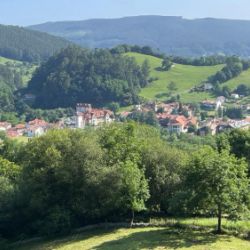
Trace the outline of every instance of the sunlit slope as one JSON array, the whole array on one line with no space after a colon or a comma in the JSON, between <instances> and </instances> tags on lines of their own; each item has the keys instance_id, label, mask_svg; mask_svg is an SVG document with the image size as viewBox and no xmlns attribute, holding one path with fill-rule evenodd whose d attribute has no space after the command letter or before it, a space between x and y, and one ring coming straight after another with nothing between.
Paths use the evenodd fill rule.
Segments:
<instances>
[{"instance_id":1,"label":"sunlit slope","mask_svg":"<svg viewBox=\"0 0 250 250\"><path fill-rule=\"evenodd\" d=\"M148 60L151 69L150 76L153 78L158 78L158 80L154 81L147 87L143 89L140 94L143 97L151 100L153 99L166 100L168 91L167 87L170 82L175 82L177 86L177 90L171 94L179 94L184 101L189 101L194 102L202 100L202 99L212 97L207 93L188 93L191 88L205 80L210 76L214 74L218 71L222 69L223 65L209 66L193 66L187 65L175 64L171 70L167 71L161 71L162 59L138 53L129 52L125 54L128 56L134 57L139 64L141 64L146 60Z\"/></svg>"}]
</instances>

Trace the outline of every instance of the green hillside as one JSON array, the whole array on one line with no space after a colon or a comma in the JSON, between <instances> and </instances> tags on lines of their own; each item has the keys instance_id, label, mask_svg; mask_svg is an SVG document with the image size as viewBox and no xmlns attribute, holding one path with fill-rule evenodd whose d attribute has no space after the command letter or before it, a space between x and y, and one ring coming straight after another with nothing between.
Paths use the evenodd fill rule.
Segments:
<instances>
[{"instance_id":1,"label":"green hillside","mask_svg":"<svg viewBox=\"0 0 250 250\"><path fill-rule=\"evenodd\" d=\"M243 71L238 77L234 78L227 82L222 85L223 86L227 86L232 90L236 88L239 84L244 84L248 86L249 88L250 86L250 69L246 70L248 71Z\"/></svg>"},{"instance_id":2,"label":"green hillside","mask_svg":"<svg viewBox=\"0 0 250 250\"><path fill-rule=\"evenodd\" d=\"M150 76L154 78L158 78L159 79L151 83L151 85L143 89L140 94L143 98L149 99L164 100L168 98L168 91L167 87L170 82L175 82L178 89L171 94L175 95L178 94L181 96L181 100L185 102L197 102L202 100L206 98L214 98L208 93L189 93L189 90L194 86L200 83L205 80L210 76L214 74L218 71L222 69L223 65L211 66L192 66L188 65L174 64L173 68L169 71L161 71L160 69L162 61L161 59L151 56L141 54L137 53L130 52L125 55L129 56L134 57L139 64L143 64L144 60L148 60L151 69Z\"/></svg>"},{"instance_id":3,"label":"green hillside","mask_svg":"<svg viewBox=\"0 0 250 250\"><path fill-rule=\"evenodd\" d=\"M0 65L4 65L5 66L9 69L13 71L15 71L19 73L22 79L23 85L23 86L27 86L28 81L30 80L33 74L33 73L37 67L36 65L31 63L25 62L20 61L3 57L0 56Z\"/></svg>"},{"instance_id":4,"label":"green hillside","mask_svg":"<svg viewBox=\"0 0 250 250\"><path fill-rule=\"evenodd\" d=\"M9 58L29 62L40 62L46 60L55 53L59 51L63 48L68 47L71 43L61 38L56 37L45 33L34 31L20 27L8 25L0 25L0 56Z\"/></svg>"}]
</instances>

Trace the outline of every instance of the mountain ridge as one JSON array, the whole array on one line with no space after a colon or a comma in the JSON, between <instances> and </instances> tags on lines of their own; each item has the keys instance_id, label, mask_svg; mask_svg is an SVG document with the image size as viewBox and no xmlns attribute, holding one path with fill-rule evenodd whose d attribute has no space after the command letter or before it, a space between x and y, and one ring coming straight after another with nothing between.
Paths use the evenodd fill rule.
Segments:
<instances>
[{"instance_id":1,"label":"mountain ridge","mask_svg":"<svg viewBox=\"0 0 250 250\"><path fill-rule=\"evenodd\" d=\"M60 37L56 37L44 32L40 32L38 31L32 30L18 26L8 25L0 25L0 56L12 59L31 62L38 62L43 61L47 59L59 50L68 46L72 43Z\"/></svg>"},{"instance_id":2,"label":"mountain ridge","mask_svg":"<svg viewBox=\"0 0 250 250\"><path fill-rule=\"evenodd\" d=\"M62 37L78 44L84 47L97 48L110 48L120 44L125 44L146 46L150 46L163 52L168 54L184 56L197 56L221 53L228 55L236 54L243 57L250 57L250 20L222 19L211 18L187 19L180 16L169 16L145 15L143 16L126 17L111 19L91 19L80 21L71 21L49 22L43 24L28 26L29 29L41 31Z\"/></svg>"}]
</instances>

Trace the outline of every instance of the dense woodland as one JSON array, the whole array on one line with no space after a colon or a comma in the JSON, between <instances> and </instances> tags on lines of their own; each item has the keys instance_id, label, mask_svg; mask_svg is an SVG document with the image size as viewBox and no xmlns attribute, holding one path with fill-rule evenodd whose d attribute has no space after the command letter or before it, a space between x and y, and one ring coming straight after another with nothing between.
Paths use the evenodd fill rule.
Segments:
<instances>
[{"instance_id":1,"label":"dense woodland","mask_svg":"<svg viewBox=\"0 0 250 250\"><path fill-rule=\"evenodd\" d=\"M0 111L12 111L15 109L14 98L14 91L21 87L23 83L22 80L20 73L16 71L9 68L8 66L0 64Z\"/></svg>"},{"instance_id":2,"label":"dense woodland","mask_svg":"<svg viewBox=\"0 0 250 250\"><path fill-rule=\"evenodd\" d=\"M69 47L52 57L37 70L29 84L27 91L34 94L36 97L35 107L47 108L68 107L74 107L77 102L93 103L97 106L101 106L106 105L111 102L117 102L123 105L129 105L139 101L138 94L141 88L148 84L149 69L147 65L140 67L133 58L125 57L121 55L114 55L108 50L86 50L75 47Z\"/></svg>"},{"instance_id":3,"label":"dense woodland","mask_svg":"<svg viewBox=\"0 0 250 250\"><path fill-rule=\"evenodd\" d=\"M25 146L1 135L2 141L0 151L0 234L3 238L24 237L38 235L51 235L69 233L72 229L97 222L114 222L127 221L133 223L139 214L144 217L152 213L161 215L190 216L218 216L218 232L222 231L224 216L234 219L249 219L250 198L249 194L250 160L249 152L250 132L237 130L208 139L202 138L200 142L179 138L178 146L186 144L186 147L176 147L175 139L168 139L155 128L132 123L123 123L101 128L97 130L69 130L51 131L43 136L29 141Z\"/></svg>"},{"instance_id":4,"label":"dense woodland","mask_svg":"<svg viewBox=\"0 0 250 250\"><path fill-rule=\"evenodd\" d=\"M63 48L64 48L70 45L71 43L61 38L55 37L51 35L45 33L34 31L19 27L15 26L10 26L0 25L0 56L23 61L32 62L40 62L46 60L56 52Z\"/></svg>"}]
</instances>

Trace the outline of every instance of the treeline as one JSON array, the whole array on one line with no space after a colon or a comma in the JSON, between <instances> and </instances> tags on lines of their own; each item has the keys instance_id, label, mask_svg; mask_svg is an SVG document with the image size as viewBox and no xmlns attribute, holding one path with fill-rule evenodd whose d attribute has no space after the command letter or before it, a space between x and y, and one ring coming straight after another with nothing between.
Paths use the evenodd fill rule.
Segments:
<instances>
[{"instance_id":1,"label":"treeline","mask_svg":"<svg viewBox=\"0 0 250 250\"><path fill-rule=\"evenodd\" d=\"M158 131L153 128L132 123L110 125L97 130L70 130L50 131L44 136L31 140L25 145L16 144L16 142L2 137L3 142L0 151L0 235L5 238L15 237L20 234L23 236L48 235L67 233L72 229L93 223L112 221L128 221L133 222L139 212L143 215L147 212L176 215L192 215L215 216L220 220L225 213L230 218L247 218L250 204L249 189L249 152L248 147L250 139L250 131L234 131L227 135L220 135L214 147L202 146L195 152L177 149L162 139ZM218 232L222 228L218 224Z\"/></svg>"},{"instance_id":2,"label":"treeline","mask_svg":"<svg viewBox=\"0 0 250 250\"><path fill-rule=\"evenodd\" d=\"M239 58L235 56L231 57L228 57L226 60L226 66L220 71L219 71L214 75L208 78L208 81L212 83L213 84L218 84L223 83L235 77L236 77L242 73L242 71L246 70L250 68L250 61L242 60Z\"/></svg>"},{"instance_id":3,"label":"treeline","mask_svg":"<svg viewBox=\"0 0 250 250\"><path fill-rule=\"evenodd\" d=\"M185 65L200 66L211 66L218 65L226 63L227 57L222 55L214 55L212 56L207 56L196 58L189 58L174 56L170 56L169 58L172 62Z\"/></svg>"},{"instance_id":4,"label":"treeline","mask_svg":"<svg viewBox=\"0 0 250 250\"><path fill-rule=\"evenodd\" d=\"M15 26L10 26L0 25L0 56L23 61L32 62L38 62L46 60L56 52L63 48L64 48L70 45L71 43L61 38L55 37L51 35L42 32L34 31L19 27Z\"/></svg>"},{"instance_id":5,"label":"treeline","mask_svg":"<svg viewBox=\"0 0 250 250\"><path fill-rule=\"evenodd\" d=\"M126 57L119 55L113 55L110 51L105 49L95 50L86 50L75 47L70 47L53 56L36 71L28 86L27 92L32 93L36 96L35 107L43 108L74 107L77 102L93 103L97 106L103 106L111 102L117 102L122 105L129 105L138 102L139 99L138 94L141 88L148 85L149 68L146 62L142 68L137 64L133 58Z\"/></svg>"},{"instance_id":6,"label":"treeline","mask_svg":"<svg viewBox=\"0 0 250 250\"><path fill-rule=\"evenodd\" d=\"M123 44L125 45L119 45L109 51L114 54L121 54L129 52L134 52L149 55L163 59L168 60L173 63L196 66L212 66L226 63L226 61L228 57L223 55L201 56L203 57L184 57L171 55L167 55L156 50L148 46L129 45Z\"/></svg>"}]
</instances>

